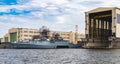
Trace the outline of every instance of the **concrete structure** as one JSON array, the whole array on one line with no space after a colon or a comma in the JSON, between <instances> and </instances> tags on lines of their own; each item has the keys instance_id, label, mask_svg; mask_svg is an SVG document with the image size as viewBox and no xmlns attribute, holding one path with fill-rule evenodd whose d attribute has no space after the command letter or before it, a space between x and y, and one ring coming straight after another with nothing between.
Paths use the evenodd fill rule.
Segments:
<instances>
[{"instance_id":1,"label":"concrete structure","mask_svg":"<svg viewBox=\"0 0 120 64\"><path fill-rule=\"evenodd\" d=\"M87 12L85 12L85 20L86 26L85 30L86 38L88 39L88 43L85 45L88 47L108 47L110 43L109 40L110 37L119 38L120 38L120 32L119 34L120 28L120 8L114 7L100 7L95 9L94 9Z\"/></svg>"},{"instance_id":2,"label":"concrete structure","mask_svg":"<svg viewBox=\"0 0 120 64\"><path fill-rule=\"evenodd\" d=\"M3 40L5 41L3 42L14 42L25 41L29 41L31 39L33 39L31 38L35 35L39 35L39 31L37 29L33 29L23 28L12 28L10 29L9 29L7 34L5 35Z\"/></svg>"}]
</instances>

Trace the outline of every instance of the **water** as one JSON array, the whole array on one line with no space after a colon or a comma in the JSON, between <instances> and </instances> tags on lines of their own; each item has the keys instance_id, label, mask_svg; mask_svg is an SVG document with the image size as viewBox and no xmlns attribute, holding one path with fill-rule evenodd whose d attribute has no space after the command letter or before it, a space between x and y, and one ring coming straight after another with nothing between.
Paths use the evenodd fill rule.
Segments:
<instances>
[{"instance_id":1,"label":"water","mask_svg":"<svg viewBox=\"0 0 120 64\"><path fill-rule=\"evenodd\" d=\"M107 49L101 50L103 49L0 49L0 64L120 64L120 49L113 49L111 50Z\"/></svg>"}]
</instances>

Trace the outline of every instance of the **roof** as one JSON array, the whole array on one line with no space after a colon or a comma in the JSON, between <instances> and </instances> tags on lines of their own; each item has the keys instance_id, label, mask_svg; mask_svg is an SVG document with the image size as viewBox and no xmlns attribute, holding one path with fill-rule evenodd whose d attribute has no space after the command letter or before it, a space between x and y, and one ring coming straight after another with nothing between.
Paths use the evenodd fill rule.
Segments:
<instances>
[{"instance_id":1,"label":"roof","mask_svg":"<svg viewBox=\"0 0 120 64\"><path fill-rule=\"evenodd\" d=\"M103 11L112 10L116 9L120 9L120 8L116 7L98 7L98 8L88 11L87 12L87 13L91 13Z\"/></svg>"}]
</instances>

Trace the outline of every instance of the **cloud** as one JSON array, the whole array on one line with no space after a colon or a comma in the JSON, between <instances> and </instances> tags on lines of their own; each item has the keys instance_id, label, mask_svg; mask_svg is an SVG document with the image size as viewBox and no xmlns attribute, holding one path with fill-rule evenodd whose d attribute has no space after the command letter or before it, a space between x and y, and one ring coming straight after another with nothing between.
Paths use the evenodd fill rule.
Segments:
<instances>
[{"instance_id":1,"label":"cloud","mask_svg":"<svg viewBox=\"0 0 120 64\"><path fill-rule=\"evenodd\" d=\"M38 29L42 26L44 25L49 27L51 30L64 31L75 31L75 25L77 24L79 27L79 32L81 33L85 33L85 29L84 31L85 25L84 12L98 7L102 7L117 6L119 7L120 5L120 1L118 0L113 0L109 1L105 0L87 0L11 0L8 2L5 1L7 0L0 0L0 37L1 37L6 33L9 28L16 27L34 28Z\"/></svg>"},{"instance_id":2,"label":"cloud","mask_svg":"<svg viewBox=\"0 0 120 64\"><path fill-rule=\"evenodd\" d=\"M57 18L57 22L58 24L63 23L67 22L66 21L65 17L60 17L62 16L58 17Z\"/></svg>"},{"instance_id":3,"label":"cloud","mask_svg":"<svg viewBox=\"0 0 120 64\"><path fill-rule=\"evenodd\" d=\"M101 1L85 1L77 3L83 6L89 7L98 6L104 3Z\"/></svg>"}]
</instances>

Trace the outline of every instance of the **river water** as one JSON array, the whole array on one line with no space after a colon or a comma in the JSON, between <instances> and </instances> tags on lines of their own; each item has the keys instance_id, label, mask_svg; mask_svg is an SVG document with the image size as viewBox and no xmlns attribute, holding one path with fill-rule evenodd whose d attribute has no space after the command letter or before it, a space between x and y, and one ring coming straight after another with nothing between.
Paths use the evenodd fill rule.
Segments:
<instances>
[{"instance_id":1,"label":"river water","mask_svg":"<svg viewBox=\"0 0 120 64\"><path fill-rule=\"evenodd\" d=\"M0 49L0 64L120 64L120 49Z\"/></svg>"}]
</instances>

